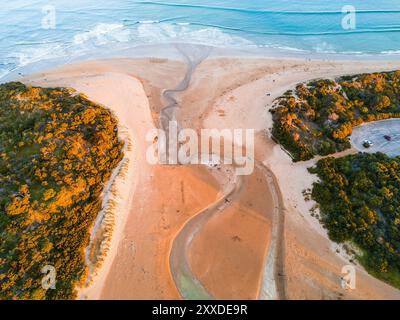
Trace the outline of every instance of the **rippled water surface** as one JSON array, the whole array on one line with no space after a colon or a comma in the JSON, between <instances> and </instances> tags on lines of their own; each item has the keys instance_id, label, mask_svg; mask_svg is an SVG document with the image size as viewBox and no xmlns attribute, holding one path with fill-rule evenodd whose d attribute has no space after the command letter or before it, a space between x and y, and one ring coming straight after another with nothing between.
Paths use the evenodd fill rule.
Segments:
<instances>
[{"instance_id":1,"label":"rippled water surface","mask_svg":"<svg viewBox=\"0 0 400 320\"><path fill-rule=\"evenodd\" d=\"M75 57L83 54L105 52L111 51L121 45L128 46L179 41L207 44L226 47L279 49L290 52L309 53L348 53L360 55L366 54L383 55L400 53L400 0L354 0L350 2L356 9L356 30L346 30L342 28L343 6L348 5L350 1L306 0L251 0L245 1L223 0L168 0L164 1L98 0L57 0L51 2L55 11L55 28L48 29L46 15L52 8L48 0L15 0L2 3L0 14L0 76L20 66L50 58Z\"/></svg>"}]
</instances>

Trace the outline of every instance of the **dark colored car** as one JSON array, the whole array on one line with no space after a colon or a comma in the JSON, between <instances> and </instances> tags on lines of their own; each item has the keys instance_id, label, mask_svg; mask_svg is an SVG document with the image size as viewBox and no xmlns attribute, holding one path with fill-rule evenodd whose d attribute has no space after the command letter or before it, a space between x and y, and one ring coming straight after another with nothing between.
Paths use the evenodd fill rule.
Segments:
<instances>
[{"instance_id":1,"label":"dark colored car","mask_svg":"<svg viewBox=\"0 0 400 320\"><path fill-rule=\"evenodd\" d=\"M369 147L373 146L373 142L372 142L369 140L364 140L363 143L364 148L371 148Z\"/></svg>"},{"instance_id":2,"label":"dark colored car","mask_svg":"<svg viewBox=\"0 0 400 320\"><path fill-rule=\"evenodd\" d=\"M384 135L384 137L387 141L391 141L392 140L391 136L388 135Z\"/></svg>"}]
</instances>

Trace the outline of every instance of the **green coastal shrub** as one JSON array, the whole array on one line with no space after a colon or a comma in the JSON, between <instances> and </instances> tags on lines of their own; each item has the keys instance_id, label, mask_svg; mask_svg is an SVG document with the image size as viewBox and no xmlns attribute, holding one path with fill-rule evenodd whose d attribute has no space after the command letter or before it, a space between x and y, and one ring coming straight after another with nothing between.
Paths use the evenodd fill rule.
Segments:
<instances>
[{"instance_id":1,"label":"green coastal shrub","mask_svg":"<svg viewBox=\"0 0 400 320\"><path fill-rule=\"evenodd\" d=\"M319 80L297 85L296 90L287 93L278 99L275 106L271 110L273 121L272 135L292 156L294 161L308 160L317 155L327 155L350 148L349 138L353 127L366 122L400 117L400 71L389 72L366 74L342 77L335 81L329 80Z\"/></svg>"},{"instance_id":2,"label":"green coastal shrub","mask_svg":"<svg viewBox=\"0 0 400 320\"><path fill-rule=\"evenodd\" d=\"M75 297L74 286L85 279L86 271L84 251L89 242L89 231L101 207L101 193L104 185L110 177L112 171L123 157L122 142L118 140L117 121L108 110L67 89L28 87L20 83L15 82L0 85L0 299L70 299ZM54 266L56 273L56 289L42 289L42 268L47 265Z\"/></svg>"},{"instance_id":3,"label":"green coastal shrub","mask_svg":"<svg viewBox=\"0 0 400 320\"><path fill-rule=\"evenodd\" d=\"M400 157L391 158L381 153L371 154L363 153L337 158L330 157L319 160L315 166L309 170L318 175L320 181L314 184L312 191L312 198L320 204L321 221L328 231L329 237L335 242L350 242L355 244L362 250L363 254L357 258L371 274L399 288L400 287Z\"/></svg>"}]
</instances>

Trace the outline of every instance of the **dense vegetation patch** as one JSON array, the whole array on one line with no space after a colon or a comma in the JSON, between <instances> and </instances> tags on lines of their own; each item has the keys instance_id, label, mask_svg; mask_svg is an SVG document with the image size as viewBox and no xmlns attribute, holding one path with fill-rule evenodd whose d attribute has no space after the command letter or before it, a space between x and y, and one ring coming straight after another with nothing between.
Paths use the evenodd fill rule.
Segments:
<instances>
[{"instance_id":1,"label":"dense vegetation patch","mask_svg":"<svg viewBox=\"0 0 400 320\"><path fill-rule=\"evenodd\" d=\"M109 178L112 170L122 158L122 144L117 137L117 121L108 110L91 102L82 96L62 88L45 89L26 86L20 83L0 84L0 299L67 299L75 297L74 286L85 278L86 270L84 258L84 248L89 244L89 230L101 207L100 195L104 184ZM55 266L56 273L56 289L43 289L41 283L43 276L41 269L47 265Z\"/></svg>"},{"instance_id":2,"label":"dense vegetation patch","mask_svg":"<svg viewBox=\"0 0 400 320\"><path fill-rule=\"evenodd\" d=\"M321 221L327 228L330 238L337 242L352 242L362 249L363 254L357 258L365 266L367 270L375 276L400 288L400 157L391 158L381 153L372 154L360 153L336 159L331 157L320 160L310 171L319 175L320 182L314 184L312 192L313 199L319 203L321 212Z\"/></svg>"},{"instance_id":3,"label":"dense vegetation patch","mask_svg":"<svg viewBox=\"0 0 400 320\"><path fill-rule=\"evenodd\" d=\"M400 70L391 72L376 73L342 77L335 81L329 80L319 80L304 84L299 84L294 91L289 91L282 97L278 99L275 107L271 110L274 123L272 133L275 139L289 151L295 161L311 159L314 155L327 155L350 148L349 136L352 132L352 128L365 122L400 117Z\"/></svg>"}]
</instances>

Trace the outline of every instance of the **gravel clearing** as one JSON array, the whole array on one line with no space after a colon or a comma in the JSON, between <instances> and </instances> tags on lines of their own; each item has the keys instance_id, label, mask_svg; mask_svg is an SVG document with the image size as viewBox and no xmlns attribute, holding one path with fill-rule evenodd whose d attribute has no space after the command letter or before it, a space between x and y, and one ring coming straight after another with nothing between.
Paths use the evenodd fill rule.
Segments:
<instances>
[{"instance_id":1,"label":"gravel clearing","mask_svg":"<svg viewBox=\"0 0 400 320\"><path fill-rule=\"evenodd\" d=\"M391 157L400 156L400 119L388 119L364 124L360 126L353 128L353 132L351 136L351 145L360 151L371 153L381 152L386 154ZM366 139L370 141L374 144L369 148L365 148L363 144ZM388 136L392 139L389 141L384 137Z\"/></svg>"}]
</instances>

